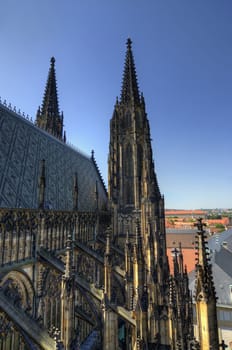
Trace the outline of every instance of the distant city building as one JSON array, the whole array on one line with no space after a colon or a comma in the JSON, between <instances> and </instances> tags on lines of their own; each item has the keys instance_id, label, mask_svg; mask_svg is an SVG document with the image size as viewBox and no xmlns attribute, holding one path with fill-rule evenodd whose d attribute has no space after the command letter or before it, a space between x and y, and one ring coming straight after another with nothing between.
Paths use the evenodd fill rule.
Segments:
<instances>
[{"instance_id":1,"label":"distant city building","mask_svg":"<svg viewBox=\"0 0 232 350\"><path fill-rule=\"evenodd\" d=\"M223 212L223 215L217 212L213 212L208 210L165 210L165 225L167 229L173 229L190 230L194 228L194 224L199 217L204 218L205 222L207 225L207 229L211 235L217 232L221 232L231 227L231 212Z\"/></svg>"},{"instance_id":2,"label":"distant city building","mask_svg":"<svg viewBox=\"0 0 232 350\"><path fill-rule=\"evenodd\" d=\"M192 218L205 217L207 212L203 210L179 210L171 209L173 210L168 209L166 210L165 211L165 215L167 218L171 216L172 217L188 217Z\"/></svg>"}]
</instances>

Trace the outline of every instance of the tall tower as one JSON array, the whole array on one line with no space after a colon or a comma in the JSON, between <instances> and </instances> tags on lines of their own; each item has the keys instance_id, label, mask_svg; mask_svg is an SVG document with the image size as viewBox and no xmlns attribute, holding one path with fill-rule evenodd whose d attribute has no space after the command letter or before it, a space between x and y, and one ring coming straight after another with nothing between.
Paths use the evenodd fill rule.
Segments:
<instances>
[{"instance_id":1,"label":"tall tower","mask_svg":"<svg viewBox=\"0 0 232 350\"><path fill-rule=\"evenodd\" d=\"M108 165L108 182L109 200L113 214L112 233L112 241L125 251L126 291L127 307L134 311L137 324L136 331L138 341L147 344L169 344L168 315L168 284L169 270L166 252L166 242L164 220L164 200L160 193L155 171L152 153L149 122L147 117L143 95L139 91L134 60L132 50L132 41L128 39L120 101L117 98L110 126L110 139Z\"/></svg>"},{"instance_id":2,"label":"tall tower","mask_svg":"<svg viewBox=\"0 0 232 350\"><path fill-rule=\"evenodd\" d=\"M51 65L50 66L47 82L44 95L42 106L41 108L39 107L37 112L35 124L39 127L45 130L50 133L54 136L61 140L65 141L65 137L63 134L63 111L60 115L59 108L57 90L56 82L55 63L55 59L53 56L50 61Z\"/></svg>"},{"instance_id":3,"label":"tall tower","mask_svg":"<svg viewBox=\"0 0 232 350\"><path fill-rule=\"evenodd\" d=\"M205 233L204 226L201 218L196 225L198 229L196 240L197 259L196 266L196 280L195 293L196 307L197 321L200 345L200 350L207 350L209 349L216 350L219 348L218 329L217 322L216 299L217 301L215 290L212 273L212 267L209 261L209 254L207 251L207 243L205 239Z\"/></svg>"},{"instance_id":4,"label":"tall tower","mask_svg":"<svg viewBox=\"0 0 232 350\"><path fill-rule=\"evenodd\" d=\"M136 217L140 210L149 203L153 207L149 215L154 214L155 216L164 218L163 201L159 188L154 168L154 163L152 157L152 153L149 122L148 123L143 95L139 93L135 67L131 46L131 40L128 38L123 78L122 88L120 102L117 99L110 125L110 141L108 167L108 182L109 198L116 215ZM125 235L125 231L123 226L117 228L117 219L114 228L119 236ZM135 222L132 229L135 231ZM160 228L160 223L157 223ZM119 239L119 237L114 238Z\"/></svg>"}]
</instances>

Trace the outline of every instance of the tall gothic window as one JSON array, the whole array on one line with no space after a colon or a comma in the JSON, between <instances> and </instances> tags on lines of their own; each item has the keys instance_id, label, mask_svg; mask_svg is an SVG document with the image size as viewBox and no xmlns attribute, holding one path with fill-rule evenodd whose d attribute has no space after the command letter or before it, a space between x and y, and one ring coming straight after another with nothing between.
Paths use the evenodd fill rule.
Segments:
<instances>
[{"instance_id":1,"label":"tall gothic window","mask_svg":"<svg viewBox=\"0 0 232 350\"><path fill-rule=\"evenodd\" d=\"M141 198L142 188L142 177L143 161L143 149L141 145L138 145L137 152L137 165L138 169L137 170L138 174L138 178L139 194L139 198Z\"/></svg>"},{"instance_id":2,"label":"tall gothic window","mask_svg":"<svg viewBox=\"0 0 232 350\"><path fill-rule=\"evenodd\" d=\"M129 144L128 144L125 149L124 156L124 163L123 165L125 170L124 174L125 174L124 180L124 184L125 204L133 204L134 202L134 176L133 161L133 157L132 146Z\"/></svg>"}]
</instances>

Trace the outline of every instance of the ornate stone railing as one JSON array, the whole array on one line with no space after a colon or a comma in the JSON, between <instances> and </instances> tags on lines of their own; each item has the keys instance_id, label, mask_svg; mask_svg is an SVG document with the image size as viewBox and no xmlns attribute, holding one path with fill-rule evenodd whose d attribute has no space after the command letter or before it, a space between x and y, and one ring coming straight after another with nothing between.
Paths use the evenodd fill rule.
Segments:
<instances>
[{"instance_id":1,"label":"ornate stone railing","mask_svg":"<svg viewBox=\"0 0 232 350\"><path fill-rule=\"evenodd\" d=\"M0 105L2 105L2 106L10 111L15 113L19 116L24 118L28 121L32 123L33 123L33 121L31 117L30 118L28 114L26 114L19 109L17 110L16 106L12 106L12 104L7 102L5 98L3 101L0 95Z\"/></svg>"},{"instance_id":2,"label":"ornate stone railing","mask_svg":"<svg viewBox=\"0 0 232 350\"><path fill-rule=\"evenodd\" d=\"M104 230L104 226L106 226L109 215L105 213L85 212L71 212L46 210L42 211L38 210L14 209L0 209L0 266L4 266L8 264L17 263L36 257L36 252L42 247L51 252L55 252L65 249L68 235L71 235L74 241L78 241L86 244L87 243L95 240L99 230Z\"/></svg>"}]
</instances>

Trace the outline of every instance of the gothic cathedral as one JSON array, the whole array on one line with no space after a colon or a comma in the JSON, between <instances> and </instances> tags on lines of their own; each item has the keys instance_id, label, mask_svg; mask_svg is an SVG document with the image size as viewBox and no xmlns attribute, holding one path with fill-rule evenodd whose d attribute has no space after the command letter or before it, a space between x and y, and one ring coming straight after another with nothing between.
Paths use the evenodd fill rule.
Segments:
<instances>
[{"instance_id":1,"label":"gothic cathedral","mask_svg":"<svg viewBox=\"0 0 232 350\"><path fill-rule=\"evenodd\" d=\"M28 349L61 350L124 350L154 349L165 350L219 350L216 308L216 297L202 221L198 220L196 240L196 289L194 306L188 283L188 278L181 247L173 253L174 273L170 273L166 249L164 199L160 192L152 153L150 129L143 95L139 91L131 42L128 38L120 99L116 99L110 126L110 136L108 166L108 191L104 184L93 153L89 157L74 149L66 143L66 136L63 127L63 113L59 112L54 58L52 58L42 106L38 110L35 122L30 121L4 102L0 102L0 160L1 164L0 195L0 350L24 350Z\"/></svg>"}]
</instances>

